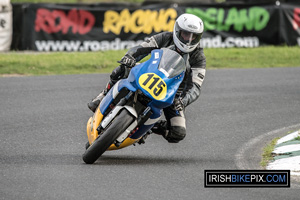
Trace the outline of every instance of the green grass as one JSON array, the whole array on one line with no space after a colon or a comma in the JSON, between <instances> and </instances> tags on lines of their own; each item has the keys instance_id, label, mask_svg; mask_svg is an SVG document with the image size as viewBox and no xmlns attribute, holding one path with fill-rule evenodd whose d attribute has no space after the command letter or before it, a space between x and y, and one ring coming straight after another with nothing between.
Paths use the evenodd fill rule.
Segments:
<instances>
[{"instance_id":1,"label":"green grass","mask_svg":"<svg viewBox=\"0 0 300 200\"><path fill-rule=\"evenodd\" d=\"M263 149L262 159L260 163L261 166L265 168L268 164L269 162L273 160L272 151L273 153L274 147L279 139L281 138L279 137L278 137L274 139Z\"/></svg>"},{"instance_id":2,"label":"green grass","mask_svg":"<svg viewBox=\"0 0 300 200\"><path fill-rule=\"evenodd\" d=\"M300 142L300 136L299 136L294 139L295 140L299 140ZM300 134L300 130L298 130L298 134Z\"/></svg>"},{"instance_id":3,"label":"green grass","mask_svg":"<svg viewBox=\"0 0 300 200\"><path fill-rule=\"evenodd\" d=\"M300 47L277 47L267 46L269 47L251 48L242 48L220 49L206 49L205 54L207 58L207 66L211 68L254 68L277 67L300 66Z\"/></svg>"},{"instance_id":4,"label":"green grass","mask_svg":"<svg viewBox=\"0 0 300 200\"><path fill-rule=\"evenodd\" d=\"M82 52L80 53L76 52L72 53L66 52L40 53L34 52L27 53L18 52L14 52L4 53L0 54L0 74L10 74L33 75L43 75L66 74L73 74L96 73L108 73L112 71L112 69L118 66L117 60L119 60L126 51L108 51L106 52Z\"/></svg>"},{"instance_id":5,"label":"green grass","mask_svg":"<svg viewBox=\"0 0 300 200\"><path fill-rule=\"evenodd\" d=\"M104 73L109 73L118 65L117 61L126 53L126 49L122 51L85 52L56 52L50 53L28 52L14 52L0 53L0 74L41 75L68 74ZM207 64L207 69L234 68L253 68L276 67L291 67L296 66L300 67L300 47L261 47L259 48L239 48L217 49L205 49L204 52L206 56Z\"/></svg>"},{"instance_id":6,"label":"green grass","mask_svg":"<svg viewBox=\"0 0 300 200\"><path fill-rule=\"evenodd\" d=\"M270 162L273 160L274 160L272 153L278 140L281 138L279 137L278 137L274 139L265 147L264 146L262 157L260 164L261 166L265 168L268 164ZM290 141L299 140L300 140L300 136L297 137ZM293 132L295 131L291 131L286 134L289 134ZM298 131L300 131L299 129Z\"/></svg>"}]
</instances>

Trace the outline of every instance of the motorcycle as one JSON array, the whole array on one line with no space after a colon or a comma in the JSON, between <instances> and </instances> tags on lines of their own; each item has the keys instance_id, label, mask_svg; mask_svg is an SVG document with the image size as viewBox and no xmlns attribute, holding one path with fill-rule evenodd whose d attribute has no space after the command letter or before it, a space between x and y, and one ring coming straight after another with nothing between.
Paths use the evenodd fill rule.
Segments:
<instances>
[{"instance_id":1,"label":"motorcycle","mask_svg":"<svg viewBox=\"0 0 300 200\"><path fill-rule=\"evenodd\" d=\"M154 125L160 118L162 114L162 109L171 105L175 97L177 91L184 77L186 69L186 58L170 48L157 49L152 51L149 60L137 65L131 69L128 78L119 80L108 92L99 105L94 114L87 122L87 131L88 141L86 145L86 150L82 157L86 164L92 164L107 150L117 150L134 144L138 142L141 143Z\"/></svg>"}]
</instances>

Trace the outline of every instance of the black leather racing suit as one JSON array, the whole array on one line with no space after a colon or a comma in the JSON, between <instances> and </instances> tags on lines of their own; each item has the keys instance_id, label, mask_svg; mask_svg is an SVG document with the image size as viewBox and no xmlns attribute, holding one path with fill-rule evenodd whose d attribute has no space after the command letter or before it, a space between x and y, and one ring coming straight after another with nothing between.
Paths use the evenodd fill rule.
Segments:
<instances>
[{"instance_id":1,"label":"black leather racing suit","mask_svg":"<svg viewBox=\"0 0 300 200\"><path fill-rule=\"evenodd\" d=\"M181 96L185 108L187 106L196 100L199 96L201 91L201 86L203 82L205 76L206 68L206 59L202 49L199 45L195 50L189 53L188 61L189 61L184 79L179 88L177 94ZM166 133L161 133L169 142L173 143L177 143L185 137L186 133L186 124L184 115L184 111L176 111L173 105L169 107L164 109L164 113L167 121ZM137 62L139 61L149 54L152 50L157 49L174 45L172 32L162 32L151 37L143 42L139 45L130 49L127 53L128 54L135 58ZM128 74L128 72L125 72L119 67L112 72L111 77L111 81L115 82L121 78L125 78Z\"/></svg>"}]
</instances>

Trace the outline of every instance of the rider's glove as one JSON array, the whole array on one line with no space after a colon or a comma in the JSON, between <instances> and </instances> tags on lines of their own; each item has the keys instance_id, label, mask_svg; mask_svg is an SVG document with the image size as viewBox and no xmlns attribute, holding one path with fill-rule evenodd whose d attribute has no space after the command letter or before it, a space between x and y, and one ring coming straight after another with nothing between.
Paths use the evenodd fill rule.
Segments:
<instances>
[{"instance_id":1,"label":"rider's glove","mask_svg":"<svg viewBox=\"0 0 300 200\"><path fill-rule=\"evenodd\" d=\"M175 98L173 103L175 110L180 111L182 111L184 108L184 104L181 98Z\"/></svg>"},{"instance_id":2,"label":"rider's glove","mask_svg":"<svg viewBox=\"0 0 300 200\"><path fill-rule=\"evenodd\" d=\"M136 62L136 60L130 55L126 54L120 61L117 62L128 67L129 68L131 68L135 66Z\"/></svg>"}]
</instances>

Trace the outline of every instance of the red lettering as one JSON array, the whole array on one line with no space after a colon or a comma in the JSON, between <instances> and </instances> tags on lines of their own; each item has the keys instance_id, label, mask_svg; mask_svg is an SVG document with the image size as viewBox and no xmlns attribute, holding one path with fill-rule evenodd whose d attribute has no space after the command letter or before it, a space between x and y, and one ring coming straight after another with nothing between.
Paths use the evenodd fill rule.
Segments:
<instances>
[{"instance_id":1,"label":"red lettering","mask_svg":"<svg viewBox=\"0 0 300 200\"><path fill-rule=\"evenodd\" d=\"M296 8L295 7L294 12L293 27L296 31L300 26L300 8Z\"/></svg>"},{"instance_id":2,"label":"red lettering","mask_svg":"<svg viewBox=\"0 0 300 200\"><path fill-rule=\"evenodd\" d=\"M80 15L79 26L79 34L85 34L89 32L95 23L95 18L91 13L84 10L79 10Z\"/></svg>"},{"instance_id":3,"label":"red lettering","mask_svg":"<svg viewBox=\"0 0 300 200\"><path fill-rule=\"evenodd\" d=\"M38 32L42 30L48 33L58 32L60 28L60 27L55 24L55 18L59 16L59 15L63 15L65 14L61 11L54 11L52 14L49 10L43 9L39 9L36 14L37 16L35 22L35 31Z\"/></svg>"},{"instance_id":4,"label":"red lettering","mask_svg":"<svg viewBox=\"0 0 300 200\"><path fill-rule=\"evenodd\" d=\"M79 17L76 9L72 9L68 14L68 17L63 19L61 22L62 26L62 33L65 34L66 34L71 26L72 30L72 31L74 34L78 32L78 19Z\"/></svg>"},{"instance_id":5,"label":"red lettering","mask_svg":"<svg viewBox=\"0 0 300 200\"><path fill-rule=\"evenodd\" d=\"M56 24L56 19L63 19L67 17L66 16L64 12L59 10L54 10L50 16L47 16L48 22L50 26L51 32L51 33L55 33L59 32L62 28L62 26L60 22L59 24L59 20L58 21Z\"/></svg>"},{"instance_id":6,"label":"red lettering","mask_svg":"<svg viewBox=\"0 0 300 200\"><path fill-rule=\"evenodd\" d=\"M68 34L70 27L71 29L74 34L78 33L81 34L85 34L89 32L92 28L95 23L95 18L90 12L83 10L78 10L74 9L70 10L68 14L66 15L64 11L58 10L49 11L49 10L41 8L37 10L35 24L35 31L38 32L43 31L49 34L54 33L56 33L60 31L64 34Z\"/></svg>"}]
</instances>

